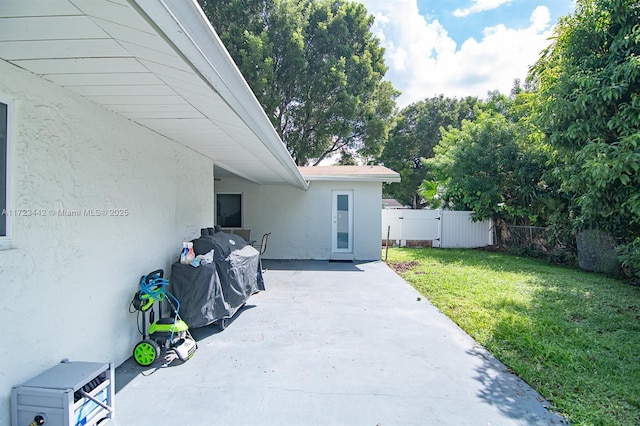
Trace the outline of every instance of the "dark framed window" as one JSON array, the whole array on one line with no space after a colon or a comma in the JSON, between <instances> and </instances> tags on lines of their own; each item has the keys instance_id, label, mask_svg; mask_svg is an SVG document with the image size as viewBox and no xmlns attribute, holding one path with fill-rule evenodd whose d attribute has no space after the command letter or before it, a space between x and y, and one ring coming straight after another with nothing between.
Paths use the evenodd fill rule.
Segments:
<instances>
[{"instance_id":1,"label":"dark framed window","mask_svg":"<svg viewBox=\"0 0 640 426\"><path fill-rule=\"evenodd\" d=\"M9 104L4 102L0 97L0 212L3 212L0 216L0 237L8 237L8 220L9 214L7 213L8 199L8 163L9 131Z\"/></svg>"},{"instance_id":2,"label":"dark framed window","mask_svg":"<svg viewBox=\"0 0 640 426\"><path fill-rule=\"evenodd\" d=\"M221 193L216 195L216 224L224 228L242 228L242 193Z\"/></svg>"}]
</instances>

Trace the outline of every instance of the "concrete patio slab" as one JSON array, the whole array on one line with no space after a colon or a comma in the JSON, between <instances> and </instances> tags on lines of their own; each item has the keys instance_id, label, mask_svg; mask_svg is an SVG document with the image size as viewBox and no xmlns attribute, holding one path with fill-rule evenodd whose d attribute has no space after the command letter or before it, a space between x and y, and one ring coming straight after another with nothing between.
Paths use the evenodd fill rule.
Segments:
<instances>
[{"instance_id":1,"label":"concrete patio slab","mask_svg":"<svg viewBox=\"0 0 640 426\"><path fill-rule=\"evenodd\" d=\"M214 325L192 330L200 348L194 357L184 364L160 368L141 368L130 359L116 370L116 416L112 424L121 426L168 425L477 425L547 425L564 423L561 417L547 410L545 401L525 383L514 375L382 262L342 263L315 261L266 261L265 283L267 290L251 297L244 309L238 312L227 329L221 331Z\"/></svg>"}]
</instances>

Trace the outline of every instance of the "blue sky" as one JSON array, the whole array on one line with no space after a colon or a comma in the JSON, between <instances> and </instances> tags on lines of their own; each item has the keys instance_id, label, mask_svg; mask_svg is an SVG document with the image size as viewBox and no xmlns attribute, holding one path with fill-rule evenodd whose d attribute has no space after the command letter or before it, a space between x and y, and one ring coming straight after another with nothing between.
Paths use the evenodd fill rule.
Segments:
<instances>
[{"instance_id":1,"label":"blue sky","mask_svg":"<svg viewBox=\"0 0 640 426\"><path fill-rule=\"evenodd\" d=\"M386 76L402 94L398 101L400 108L425 98L442 94L449 96L474 96L485 97L488 91L495 89L508 94L515 78L525 79L528 69L537 59L541 50L549 44L549 38L558 19L574 11L574 0L360 0L376 19L373 30L385 48L385 60L389 70Z\"/></svg>"}]
</instances>

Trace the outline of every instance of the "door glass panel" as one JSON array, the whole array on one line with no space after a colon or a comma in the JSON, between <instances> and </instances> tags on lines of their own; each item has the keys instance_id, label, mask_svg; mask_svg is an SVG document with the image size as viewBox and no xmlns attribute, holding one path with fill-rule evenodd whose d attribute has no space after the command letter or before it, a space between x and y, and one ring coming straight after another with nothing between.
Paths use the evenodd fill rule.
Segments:
<instances>
[{"instance_id":1,"label":"door glass panel","mask_svg":"<svg viewBox=\"0 0 640 426\"><path fill-rule=\"evenodd\" d=\"M337 234L337 249L345 249L349 248L349 204L348 195L339 194L341 195L337 195L337 228L336 226Z\"/></svg>"}]
</instances>

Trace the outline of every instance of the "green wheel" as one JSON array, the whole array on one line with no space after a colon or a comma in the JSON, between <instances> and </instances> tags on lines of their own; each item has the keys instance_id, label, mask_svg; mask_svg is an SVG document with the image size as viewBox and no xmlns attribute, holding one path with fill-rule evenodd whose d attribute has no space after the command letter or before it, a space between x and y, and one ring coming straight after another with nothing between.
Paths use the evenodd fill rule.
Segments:
<instances>
[{"instance_id":1,"label":"green wheel","mask_svg":"<svg viewBox=\"0 0 640 426\"><path fill-rule=\"evenodd\" d=\"M135 360L139 365L143 366L147 366L151 365L160 354L160 348L158 344L153 340L145 339L140 342L134 347L133 354Z\"/></svg>"}]
</instances>

